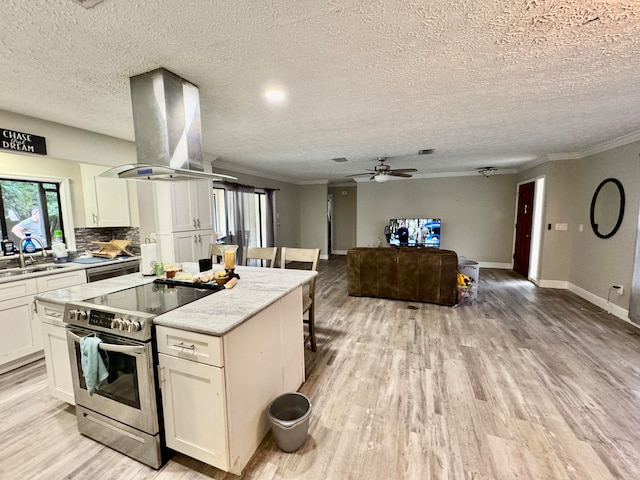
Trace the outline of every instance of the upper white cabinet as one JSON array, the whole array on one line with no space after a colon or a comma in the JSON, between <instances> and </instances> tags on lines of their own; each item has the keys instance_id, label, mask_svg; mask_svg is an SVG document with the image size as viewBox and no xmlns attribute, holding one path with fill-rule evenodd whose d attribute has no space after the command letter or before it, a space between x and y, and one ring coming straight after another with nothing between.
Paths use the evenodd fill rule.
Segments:
<instances>
[{"instance_id":1,"label":"upper white cabinet","mask_svg":"<svg viewBox=\"0 0 640 480\"><path fill-rule=\"evenodd\" d=\"M106 227L131 226L129 198L127 182L120 179L99 177L100 174L109 169L108 167L86 164L80 164L86 225L88 227Z\"/></svg>"},{"instance_id":2,"label":"upper white cabinet","mask_svg":"<svg viewBox=\"0 0 640 480\"><path fill-rule=\"evenodd\" d=\"M186 180L182 181L160 183L154 185L156 201L158 207L158 222L160 230L176 232L198 230L213 230L213 214L212 183L208 180Z\"/></svg>"},{"instance_id":3,"label":"upper white cabinet","mask_svg":"<svg viewBox=\"0 0 640 480\"><path fill-rule=\"evenodd\" d=\"M167 262L194 262L201 258L207 257L209 244L214 242L213 221L213 197L212 184L210 180L185 180L172 182L155 182L153 188L156 213L156 237L159 244L161 260Z\"/></svg>"}]
</instances>

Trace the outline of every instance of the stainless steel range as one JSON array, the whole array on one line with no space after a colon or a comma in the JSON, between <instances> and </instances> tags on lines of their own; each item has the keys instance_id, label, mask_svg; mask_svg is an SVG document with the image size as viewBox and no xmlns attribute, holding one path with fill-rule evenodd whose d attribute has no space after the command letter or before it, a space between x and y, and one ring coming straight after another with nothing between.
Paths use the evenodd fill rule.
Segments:
<instances>
[{"instance_id":1,"label":"stainless steel range","mask_svg":"<svg viewBox=\"0 0 640 480\"><path fill-rule=\"evenodd\" d=\"M153 340L154 333L152 319L156 316L214 293L218 289L206 289L152 283L65 305L64 321L67 325L67 341L70 354L79 432L154 468L159 468L164 462L163 435L155 365L157 354ZM89 395L82 369L80 341L81 337L93 335L101 339L99 350L109 374L107 380L97 387L93 395Z\"/></svg>"}]
</instances>

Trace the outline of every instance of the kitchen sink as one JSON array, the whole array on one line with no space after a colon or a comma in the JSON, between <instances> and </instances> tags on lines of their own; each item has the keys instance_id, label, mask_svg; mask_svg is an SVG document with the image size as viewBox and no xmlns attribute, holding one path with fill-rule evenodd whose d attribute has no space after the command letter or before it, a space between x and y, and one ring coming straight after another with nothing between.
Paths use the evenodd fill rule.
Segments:
<instances>
[{"instance_id":1,"label":"kitchen sink","mask_svg":"<svg viewBox=\"0 0 640 480\"><path fill-rule=\"evenodd\" d=\"M0 278L4 278L29 274L50 271L57 270L65 267L65 265L41 265L39 266L34 266L20 269L0 270Z\"/></svg>"},{"instance_id":2,"label":"kitchen sink","mask_svg":"<svg viewBox=\"0 0 640 480\"><path fill-rule=\"evenodd\" d=\"M27 272L16 270L12 270L8 271L0 271L0 278L5 277L16 276L25 274Z\"/></svg>"},{"instance_id":3,"label":"kitchen sink","mask_svg":"<svg viewBox=\"0 0 640 480\"><path fill-rule=\"evenodd\" d=\"M27 268L22 272L27 273L33 273L47 271L55 270L66 267L63 265L48 265L50 266L31 267Z\"/></svg>"}]
</instances>

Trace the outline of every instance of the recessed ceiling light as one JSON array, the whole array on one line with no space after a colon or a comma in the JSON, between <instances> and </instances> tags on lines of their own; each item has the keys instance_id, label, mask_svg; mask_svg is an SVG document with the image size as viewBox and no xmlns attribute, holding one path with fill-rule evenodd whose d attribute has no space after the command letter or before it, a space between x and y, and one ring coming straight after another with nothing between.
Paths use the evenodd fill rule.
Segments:
<instances>
[{"instance_id":1,"label":"recessed ceiling light","mask_svg":"<svg viewBox=\"0 0 640 480\"><path fill-rule=\"evenodd\" d=\"M286 95L284 91L280 90L274 90L276 89L272 90L269 90L264 93L264 95L267 101L274 103L279 103L284 101L286 97Z\"/></svg>"},{"instance_id":2,"label":"recessed ceiling light","mask_svg":"<svg viewBox=\"0 0 640 480\"><path fill-rule=\"evenodd\" d=\"M425 155L432 154L434 153L434 149L432 148L428 149L425 149L419 150L418 154L421 155Z\"/></svg>"},{"instance_id":3,"label":"recessed ceiling light","mask_svg":"<svg viewBox=\"0 0 640 480\"><path fill-rule=\"evenodd\" d=\"M341 158L333 158L332 160L335 162L342 163L347 162L347 159L343 157L339 157Z\"/></svg>"}]
</instances>

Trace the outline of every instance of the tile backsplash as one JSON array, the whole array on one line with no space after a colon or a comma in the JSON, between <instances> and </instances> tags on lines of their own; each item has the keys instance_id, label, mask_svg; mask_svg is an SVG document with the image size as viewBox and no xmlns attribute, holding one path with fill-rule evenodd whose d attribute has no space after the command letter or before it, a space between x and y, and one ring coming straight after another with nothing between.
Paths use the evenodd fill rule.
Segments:
<instances>
[{"instance_id":1,"label":"tile backsplash","mask_svg":"<svg viewBox=\"0 0 640 480\"><path fill-rule=\"evenodd\" d=\"M135 255L140 255L140 235L138 227L104 227L102 228L75 228L74 230L77 252L69 252L70 259L83 254L88 250L99 250L101 246L91 243L93 241L108 242L115 239L120 240L131 240L131 244L126 249ZM0 269L18 267L18 254L5 257L0 254ZM38 253L28 258L29 265L34 265L51 262L53 259L51 254L44 258Z\"/></svg>"},{"instance_id":2,"label":"tile backsplash","mask_svg":"<svg viewBox=\"0 0 640 480\"><path fill-rule=\"evenodd\" d=\"M138 227L103 227L101 228L75 228L74 231L76 239L77 254L81 255L87 250L99 250L99 246L90 242L94 241L107 242L115 239L120 240L131 240L132 243L126 248L136 255L140 255L140 233Z\"/></svg>"}]
</instances>

